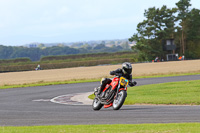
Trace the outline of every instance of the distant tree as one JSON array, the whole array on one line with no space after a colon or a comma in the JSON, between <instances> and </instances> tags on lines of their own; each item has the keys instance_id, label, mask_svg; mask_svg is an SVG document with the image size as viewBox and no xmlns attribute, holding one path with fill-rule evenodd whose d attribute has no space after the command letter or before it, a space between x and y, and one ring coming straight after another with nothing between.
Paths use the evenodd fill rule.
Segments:
<instances>
[{"instance_id":1,"label":"distant tree","mask_svg":"<svg viewBox=\"0 0 200 133\"><path fill-rule=\"evenodd\" d=\"M56 46L60 47L64 47L64 44L60 43Z\"/></svg>"},{"instance_id":2,"label":"distant tree","mask_svg":"<svg viewBox=\"0 0 200 133\"><path fill-rule=\"evenodd\" d=\"M191 0L179 0L176 4L177 7L173 8L170 9L165 6L162 6L162 8L155 8L155 7L145 10L144 16L147 18L142 22L140 22L137 26L137 33L132 36L129 40L130 41L136 41L136 45L131 48L139 52L140 61L141 60L151 60L155 58L157 56L163 57L168 53L164 51L163 52L162 44L162 40L169 39L175 39L175 44L177 47L176 51L172 51L178 53L180 54L178 55L185 55L187 59L188 58L192 59L196 58L200 58L200 10L195 8L191 9L189 7L191 6L190 1Z\"/></svg>"},{"instance_id":3,"label":"distant tree","mask_svg":"<svg viewBox=\"0 0 200 133\"><path fill-rule=\"evenodd\" d=\"M124 42L122 42L120 46L125 50L130 50L131 49L129 43L128 45L128 41Z\"/></svg>"},{"instance_id":4,"label":"distant tree","mask_svg":"<svg viewBox=\"0 0 200 133\"><path fill-rule=\"evenodd\" d=\"M190 1L191 0L178 0L180 1L176 3L178 11L177 21L178 19L180 23L179 24L181 27L181 33L180 46L181 50L180 52L181 54L185 54L186 44L186 34L187 30L190 30L187 27L187 21L188 17L187 17L189 13L189 7L191 6Z\"/></svg>"},{"instance_id":5,"label":"distant tree","mask_svg":"<svg viewBox=\"0 0 200 133\"><path fill-rule=\"evenodd\" d=\"M105 44L99 44L97 45L92 49L97 50L98 50L106 48Z\"/></svg>"},{"instance_id":6,"label":"distant tree","mask_svg":"<svg viewBox=\"0 0 200 133\"><path fill-rule=\"evenodd\" d=\"M186 22L186 26L188 30L187 30L185 34L187 35L186 38L186 42L188 42L184 45L186 45L185 52L185 56L192 59L194 58L195 59L200 58L200 10L195 8L193 9L188 13L187 18L188 18Z\"/></svg>"},{"instance_id":7,"label":"distant tree","mask_svg":"<svg viewBox=\"0 0 200 133\"><path fill-rule=\"evenodd\" d=\"M13 53L14 49L13 47L9 46L8 47L6 46L0 45L0 59L10 59L10 55Z\"/></svg>"},{"instance_id":8,"label":"distant tree","mask_svg":"<svg viewBox=\"0 0 200 133\"><path fill-rule=\"evenodd\" d=\"M37 46L42 49L45 48L45 45L41 43Z\"/></svg>"},{"instance_id":9,"label":"distant tree","mask_svg":"<svg viewBox=\"0 0 200 133\"><path fill-rule=\"evenodd\" d=\"M79 48L83 45L85 44L82 43L74 43L70 46L73 48Z\"/></svg>"},{"instance_id":10,"label":"distant tree","mask_svg":"<svg viewBox=\"0 0 200 133\"><path fill-rule=\"evenodd\" d=\"M175 14L177 10L174 8L170 9L165 6L163 6L163 7L159 9L154 7L147 10L146 9L144 15L146 18L147 19L137 25L137 33L135 34L130 38L129 37L129 41L136 41L137 43L136 45L131 48L141 51L139 52L140 56L140 60L150 60L154 59L154 57L158 56L163 57L165 53L163 50L162 45L162 40L165 39L173 37L175 32L175 26L174 28L175 22L175 18L174 14Z\"/></svg>"},{"instance_id":11,"label":"distant tree","mask_svg":"<svg viewBox=\"0 0 200 133\"><path fill-rule=\"evenodd\" d=\"M92 48L89 44L85 44L81 46L81 48L89 50L93 49Z\"/></svg>"},{"instance_id":12,"label":"distant tree","mask_svg":"<svg viewBox=\"0 0 200 133\"><path fill-rule=\"evenodd\" d=\"M31 48L19 47L15 47L15 49L11 55L10 58L14 58L29 57L32 61L36 61L40 59L41 54L39 53L41 53L41 49L39 48Z\"/></svg>"}]
</instances>

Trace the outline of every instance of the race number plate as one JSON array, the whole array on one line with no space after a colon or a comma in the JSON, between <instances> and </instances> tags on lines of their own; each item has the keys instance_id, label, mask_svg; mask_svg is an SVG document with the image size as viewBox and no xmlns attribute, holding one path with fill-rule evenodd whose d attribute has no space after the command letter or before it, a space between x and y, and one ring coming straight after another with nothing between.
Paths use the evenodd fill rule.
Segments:
<instances>
[{"instance_id":1,"label":"race number plate","mask_svg":"<svg viewBox=\"0 0 200 133\"><path fill-rule=\"evenodd\" d=\"M120 84L125 87L127 86L129 82L126 78L122 77L120 77Z\"/></svg>"}]
</instances>

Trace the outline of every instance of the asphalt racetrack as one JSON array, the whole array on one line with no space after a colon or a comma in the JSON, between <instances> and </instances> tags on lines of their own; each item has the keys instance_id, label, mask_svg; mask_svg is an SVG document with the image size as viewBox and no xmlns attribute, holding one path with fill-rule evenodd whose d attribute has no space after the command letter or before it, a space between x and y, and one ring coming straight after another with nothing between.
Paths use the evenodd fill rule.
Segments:
<instances>
[{"instance_id":1,"label":"asphalt racetrack","mask_svg":"<svg viewBox=\"0 0 200 133\"><path fill-rule=\"evenodd\" d=\"M66 100L69 100L70 97L78 93L82 93L89 92L93 91L93 88L99 86L99 82L95 82L93 83L84 83L74 84L58 85L50 86L34 87L22 88L4 89L0 90L0 126L20 126L43 125L62 125L95 124L128 124L151 123L172 123L195 122L200 122L200 106L178 106L138 105L134 105L128 106L124 105L120 110L116 111L112 110L112 108L105 109L103 108L99 111L93 111L92 106L90 105L84 105L71 101L68 102L71 104L60 104L51 102L50 100L56 97L63 95L67 95ZM200 75L195 75L193 76L187 76L171 77L159 78L141 79L137 79L138 85L152 84L168 82L180 81L195 80L200 79Z\"/></svg>"}]
</instances>

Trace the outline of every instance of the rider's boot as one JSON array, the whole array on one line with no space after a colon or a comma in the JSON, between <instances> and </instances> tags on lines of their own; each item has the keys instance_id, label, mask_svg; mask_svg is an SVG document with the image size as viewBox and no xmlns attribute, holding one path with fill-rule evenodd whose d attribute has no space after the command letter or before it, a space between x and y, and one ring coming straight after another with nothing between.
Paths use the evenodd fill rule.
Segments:
<instances>
[{"instance_id":1,"label":"rider's boot","mask_svg":"<svg viewBox=\"0 0 200 133\"><path fill-rule=\"evenodd\" d=\"M98 87L98 91L97 95L100 95L102 91L101 87Z\"/></svg>"},{"instance_id":2,"label":"rider's boot","mask_svg":"<svg viewBox=\"0 0 200 133\"><path fill-rule=\"evenodd\" d=\"M95 88L94 89L94 94L100 95L101 91L101 88L99 87Z\"/></svg>"}]
</instances>

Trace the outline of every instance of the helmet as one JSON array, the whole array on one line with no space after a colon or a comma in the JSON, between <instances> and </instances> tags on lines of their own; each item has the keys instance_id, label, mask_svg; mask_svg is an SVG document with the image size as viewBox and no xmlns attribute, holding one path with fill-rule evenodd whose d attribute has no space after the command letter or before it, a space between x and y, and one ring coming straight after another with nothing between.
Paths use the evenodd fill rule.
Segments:
<instances>
[{"instance_id":1,"label":"helmet","mask_svg":"<svg viewBox=\"0 0 200 133\"><path fill-rule=\"evenodd\" d=\"M132 65L128 62L124 62L122 65L122 72L125 74L129 74L129 76L132 72Z\"/></svg>"}]
</instances>

